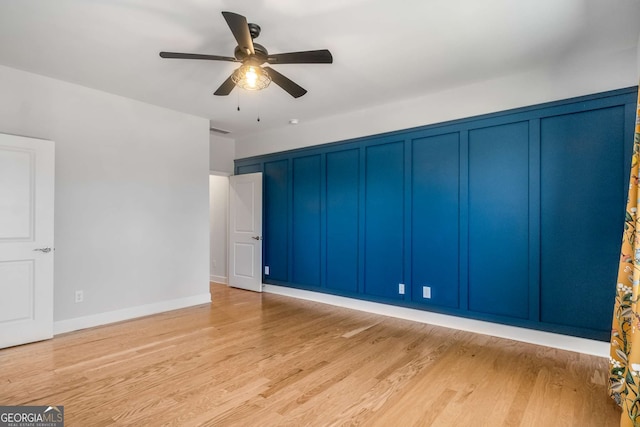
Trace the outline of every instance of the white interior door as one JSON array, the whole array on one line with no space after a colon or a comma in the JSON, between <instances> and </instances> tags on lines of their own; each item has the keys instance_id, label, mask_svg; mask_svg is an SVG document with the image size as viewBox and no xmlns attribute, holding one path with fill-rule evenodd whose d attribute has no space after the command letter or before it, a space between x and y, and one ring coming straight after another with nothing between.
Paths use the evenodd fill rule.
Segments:
<instances>
[{"instance_id":1,"label":"white interior door","mask_svg":"<svg viewBox=\"0 0 640 427\"><path fill-rule=\"evenodd\" d=\"M54 142L0 133L0 348L51 338L53 334L53 214L54 192Z\"/></svg>"},{"instance_id":2,"label":"white interior door","mask_svg":"<svg viewBox=\"0 0 640 427\"><path fill-rule=\"evenodd\" d=\"M251 174L230 176L229 223L229 260L228 279L231 286L258 292L262 292L262 173L255 173Z\"/></svg>"}]
</instances>

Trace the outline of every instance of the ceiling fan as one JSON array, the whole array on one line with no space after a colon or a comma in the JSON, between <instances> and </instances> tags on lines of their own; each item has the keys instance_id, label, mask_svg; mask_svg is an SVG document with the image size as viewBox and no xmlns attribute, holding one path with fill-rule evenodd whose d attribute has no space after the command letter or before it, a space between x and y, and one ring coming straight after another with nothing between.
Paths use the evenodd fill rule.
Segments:
<instances>
[{"instance_id":1,"label":"ceiling fan","mask_svg":"<svg viewBox=\"0 0 640 427\"><path fill-rule=\"evenodd\" d=\"M256 24L248 23L244 16L230 12L221 12L238 44L235 49L233 57L213 55L169 52L160 52L161 58L212 60L218 61L239 62L243 64L231 74L213 94L223 96L229 95L235 86L250 90L258 90L266 88L272 80L275 83L295 98L303 96L307 91L291 80L270 67L261 65L265 63L272 65L288 64L333 63L333 57L328 49L274 54L269 54L265 47L252 41L260 35L261 28Z\"/></svg>"}]
</instances>

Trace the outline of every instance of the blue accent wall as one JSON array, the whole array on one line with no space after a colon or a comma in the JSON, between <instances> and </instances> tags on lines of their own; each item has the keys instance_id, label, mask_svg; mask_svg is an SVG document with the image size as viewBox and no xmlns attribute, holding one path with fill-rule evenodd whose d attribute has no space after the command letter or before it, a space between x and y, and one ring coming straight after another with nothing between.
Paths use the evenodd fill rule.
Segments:
<instances>
[{"instance_id":1,"label":"blue accent wall","mask_svg":"<svg viewBox=\"0 0 640 427\"><path fill-rule=\"evenodd\" d=\"M264 282L512 325L602 340L609 337L633 137L637 87L624 89L368 137L237 160L236 173L264 172L264 264L271 269ZM424 287L430 289L430 298L424 298ZM398 292L400 283L405 284L405 294Z\"/></svg>"}]
</instances>

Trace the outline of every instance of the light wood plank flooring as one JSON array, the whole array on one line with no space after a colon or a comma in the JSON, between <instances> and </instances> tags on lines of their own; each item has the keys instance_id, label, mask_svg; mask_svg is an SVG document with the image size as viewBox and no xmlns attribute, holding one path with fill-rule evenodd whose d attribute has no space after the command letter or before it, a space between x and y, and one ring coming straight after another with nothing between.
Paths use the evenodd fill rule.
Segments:
<instances>
[{"instance_id":1,"label":"light wood plank flooring","mask_svg":"<svg viewBox=\"0 0 640 427\"><path fill-rule=\"evenodd\" d=\"M66 426L321 426L354 425L396 426L618 426L619 410L606 394L607 363L605 359L374 315L268 294L258 294L212 284L213 303L63 335L49 341L0 350L0 405L65 405Z\"/></svg>"}]
</instances>

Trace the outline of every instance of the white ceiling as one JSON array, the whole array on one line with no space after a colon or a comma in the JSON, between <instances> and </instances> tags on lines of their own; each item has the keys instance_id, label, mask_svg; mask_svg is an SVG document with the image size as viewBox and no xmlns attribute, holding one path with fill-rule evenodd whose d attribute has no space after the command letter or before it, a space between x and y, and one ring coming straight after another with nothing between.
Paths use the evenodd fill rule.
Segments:
<instances>
[{"instance_id":1,"label":"white ceiling","mask_svg":"<svg viewBox=\"0 0 640 427\"><path fill-rule=\"evenodd\" d=\"M0 0L0 65L21 69L210 119L215 127L230 130L232 138L286 125L292 117L303 121L403 99L558 63L571 57L600 55L637 46L640 29L640 0L414 0L319 0L60 0ZM296 100L274 84L265 90L251 93L236 89L226 98L212 95L238 64L228 62L162 59L158 55L160 50L232 56L236 43L220 11L235 11L263 28L257 41L274 53L328 48L333 54L334 64L282 65L273 67L310 91Z\"/></svg>"}]
</instances>

